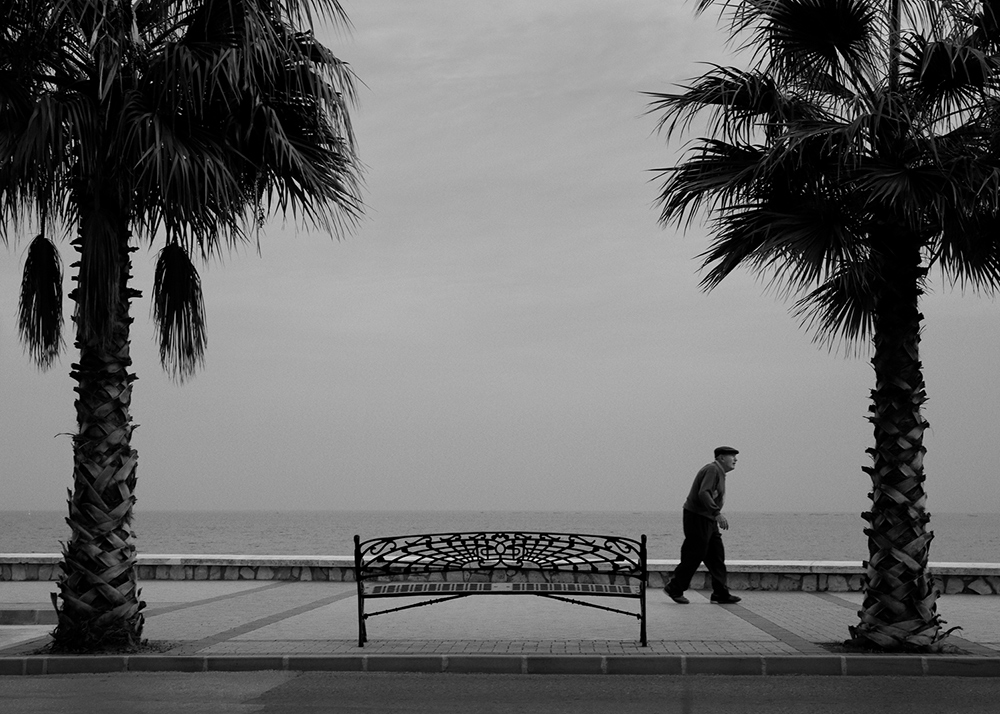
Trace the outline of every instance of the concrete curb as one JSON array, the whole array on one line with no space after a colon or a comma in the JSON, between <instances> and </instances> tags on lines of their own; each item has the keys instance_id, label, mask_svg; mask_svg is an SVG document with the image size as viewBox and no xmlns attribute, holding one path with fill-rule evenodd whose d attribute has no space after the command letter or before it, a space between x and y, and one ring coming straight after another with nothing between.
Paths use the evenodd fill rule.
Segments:
<instances>
[{"instance_id":1,"label":"concrete curb","mask_svg":"<svg viewBox=\"0 0 1000 714\"><path fill-rule=\"evenodd\" d=\"M408 672L431 673L640 675L725 675L924 676L1000 677L1000 657L893 655L614 655L489 654L433 655L420 654L350 655L293 655L63 655L0 657L0 675L51 675L135 672L226 672L271 670L309 672Z\"/></svg>"}]
</instances>

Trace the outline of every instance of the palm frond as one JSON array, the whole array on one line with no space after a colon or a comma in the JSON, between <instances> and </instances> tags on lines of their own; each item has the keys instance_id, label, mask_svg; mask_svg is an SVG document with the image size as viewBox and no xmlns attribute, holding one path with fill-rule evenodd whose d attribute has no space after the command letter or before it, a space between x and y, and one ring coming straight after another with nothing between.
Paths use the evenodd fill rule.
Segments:
<instances>
[{"instance_id":1,"label":"palm frond","mask_svg":"<svg viewBox=\"0 0 1000 714\"><path fill-rule=\"evenodd\" d=\"M38 235L29 245L24 267L19 303L19 314L18 325L21 338L33 360L43 370L50 367L61 350L63 344L62 335L63 320L62 263L56 246L43 235Z\"/></svg>"},{"instance_id":2,"label":"palm frond","mask_svg":"<svg viewBox=\"0 0 1000 714\"><path fill-rule=\"evenodd\" d=\"M947 223L942 233L935 261L940 268L945 279L952 284L986 294L996 294L1000 288L1000 212L994 207L971 215L957 216Z\"/></svg>"},{"instance_id":3,"label":"palm frond","mask_svg":"<svg viewBox=\"0 0 1000 714\"><path fill-rule=\"evenodd\" d=\"M328 19L349 28L351 24L349 19L339 0L279 0L280 13L289 19L293 24L300 25L304 24L312 27L322 19Z\"/></svg>"},{"instance_id":4,"label":"palm frond","mask_svg":"<svg viewBox=\"0 0 1000 714\"><path fill-rule=\"evenodd\" d=\"M732 141L751 141L756 130L774 133L787 123L808 118L819 118L815 106L784 94L771 76L759 71L745 71L729 67L716 66L684 88L681 94L647 93L653 100L649 105L648 113L660 113L657 129L665 132L669 138L677 131L687 131L695 117L704 112L708 112L708 130L710 134Z\"/></svg>"},{"instance_id":5,"label":"palm frond","mask_svg":"<svg viewBox=\"0 0 1000 714\"><path fill-rule=\"evenodd\" d=\"M41 94L26 105L13 101L0 110L0 193L3 197L2 209L10 221L15 219L32 205L43 224L50 220L65 221L74 217L74 210L67 202L68 193L73 184L72 177L74 171L92 168L94 156L85 148L94 146L94 132L100 123L91 105L77 93L50 93Z\"/></svg>"},{"instance_id":6,"label":"palm frond","mask_svg":"<svg viewBox=\"0 0 1000 714\"><path fill-rule=\"evenodd\" d=\"M655 170L663 180L658 200L662 207L660 221L663 225L691 223L697 213L704 210L709 212L728 205L741 203L750 193L762 162L767 157L762 147L736 144L714 139L704 139L689 152L689 157L677 167Z\"/></svg>"},{"instance_id":7,"label":"palm frond","mask_svg":"<svg viewBox=\"0 0 1000 714\"><path fill-rule=\"evenodd\" d=\"M717 216L713 223L714 239L709 248L699 256L708 270L701 283L703 288L711 290L740 266L770 276L768 285L784 295L800 292L825 280L838 271L843 264L858 261L865 250L858 242L856 218L848 209L849 201L842 197L819 198L803 196L786 196L783 200L739 207Z\"/></svg>"},{"instance_id":8,"label":"palm frond","mask_svg":"<svg viewBox=\"0 0 1000 714\"><path fill-rule=\"evenodd\" d=\"M921 34L911 34L904 38L900 59L900 64L903 75L919 100L931 105L949 105L974 106L987 90L996 84L1000 68L1000 62L994 53L978 47L974 39L967 37L933 41Z\"/></svg>"},{"instance_id":9,"label":"palm frond","mask_svg":"<svg viewBox=\"0 0 1000 714\"><path fill-rule=\"evenodd\" d=\"M771 0L767 2L748 1L740 3L733 17L732 30L739 33L750 32L750 38L745 47L755 48L758 59L770 73L782 78L794 79L809 87L822 78L847 79L860 83L878 62L883 30L883 21L876 5L865 0Z\"/></svg>"},{"instance_id":10,"label":"palm frond","mask_svg":"<svg viewBox=\"0 0 1000 714\"><path fill-rule=\"evenodd\" d=\"M984 0L976 10L970 13L967 18L968 23L974 28L972 39L979 47L997 47L1000 43L1000 4L995 0Z\"/></svg>"},{"instance_id":11,"label":"palm frond","mask_svg":"<svg viewBox=\"0 0 1000 714\"><path fill-rule=\"evenodd\" d=\"M879 276L868 262L845 263L821 285L795 303L791 312L800 319L802 327L814 333L814 341L825 345L832 350L843 341L850 345L858 346L869 341L874 332L875 284Z\"/></svg>"},{"instance_id":12,"label":"palm frond","mask_svg":"<svg viewBox=\"0 0 1000 714\"><path fill-rule=\"evenodd\" d=\"M219 139L219 134L201 125L186 125L168 111L151 107L144 96L137 92L132 95L124 110L132 114L122 138L120 158L123 164L134 166L132 177L136 192L132 202L137 224L145 235L154 235L162 226L170 237L197 246L203 257L215 254L223 245L229 247L245 240L242 217L247 200L246 188L233 172L232 159Z\"/></svg>"},{"instance_id":13,"label":"palm frond","mask_svg":"<svg viewBox=\"0 0 1000 714\"><path fill-rule=\"evenodd\" d=\"M769 253L767 246L773 245L771 230L770 214L756 206L735 207L725 214L717 217L713 222L713 239L709 249L697 256L708 271L701 281L702 289L711 290L718 286L726 277L740 267L750 267L762 261Z\"/></svg>"},{"instance_id":14,"label":"palm frond","mask_svg":"<svg viewBox=\"0 0 1000 714\"><path fill-rule=\"evenodd\" d=\"M856 184L859 191L864 192L873 207L883 207L899 216L899 221L918 233L936 230L942 213L948 210L948 204L963 201L960 189L947 173L930 161L917 161L912 162L874 160L866 163L863 170L858 172Z\"/></svg>"},{"instance_id":15,"label":"palm frond","mask_svg":"<svg viewBox=\"0 0 1000 714\"><path fill-rule=\"evenodd\" d=\"M347 103L355 97L352 71L308 31L294 31L282 21L299 3L266 5L208 1L188 14L154 55L133 104L132 118L127 122L125 163L140 167L138 215L145 217L144 228L150 232L164 224L172 240L198 246L204 256L220 249L220 241L243 242L251 226L267 215L280 212L338 235L344 232L361 212L360 177Z\"/></svg>"},{"instance_id":16,"label":"palm frond","mask_svg":"<svg viewBox=\"0 0 1000 714\"><path fill-rule=\"evenodd\" d=\"M154 322L158 329L160 361L165 371L181 382L193 376L196 370L203 362L207 344L206 319L203 294L199 275L188 254L178 243L170 242L160 251L155 268L152 305Z\"/></svg>"}]
</instances>

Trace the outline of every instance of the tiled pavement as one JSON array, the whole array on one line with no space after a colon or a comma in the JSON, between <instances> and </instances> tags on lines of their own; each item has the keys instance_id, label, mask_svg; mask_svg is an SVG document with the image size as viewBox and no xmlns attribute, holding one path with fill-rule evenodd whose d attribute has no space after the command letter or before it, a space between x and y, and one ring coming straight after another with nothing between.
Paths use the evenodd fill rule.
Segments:
<instances>
[{"instance_id":1,"label":"tiled pavement","mask_svg":"<svg viewBox=\"0 0 1000 714\"><path fill-rule=\"evenodd\" d=\"M364 648L357 647L357 603L354 583L271 581L149 581L143 585L143 598L148 602L145 636L165 650L155 655L109 658L57 658L34 654L46 643L51 624L0 625L0 674L98 669L332 668L347 669L415 668L426 671L598 671L704 671L878 673L860 662L877 662L895 672L901 667L914 674L956 673L1000 676L1000 596L946 595L939 600L938 610L951 626L963 627L950 640L960 652L900 659L833 653L829 647L846 639L861 601L860 593L743 591L740 605L711 605L705 592L688 592L692 604L676 605L657 589L648 591L648 647L640 647L638 620L537 597L471 597L369 619L369 641ZM0 582L0 622L49 622L52 616L49 595L55 584L46 582ZM942 671L946 659L954 669Z\"/></svg>"}]
</instances>

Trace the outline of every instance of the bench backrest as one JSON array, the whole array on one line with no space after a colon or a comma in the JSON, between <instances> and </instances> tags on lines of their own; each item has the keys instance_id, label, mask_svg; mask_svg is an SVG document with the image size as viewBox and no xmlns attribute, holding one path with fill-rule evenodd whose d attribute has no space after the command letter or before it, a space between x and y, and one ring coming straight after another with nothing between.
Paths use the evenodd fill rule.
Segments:
<instances>
[{"instance_id":1,"label":"bench backrest","mask_svg":"<svg viewBox=\"0 0 1000 714\"><path fill-rule=\"evenodd\" d=\"M424 534L375 538L363 542L355 535L355 560L359 580L382 576L460 570L501 570L538 569L548 571L584 572L601 572L645 579L646 561L645 542L618 536L517 531L489 532L473 532Z\"/></svg>"}]
</instances>

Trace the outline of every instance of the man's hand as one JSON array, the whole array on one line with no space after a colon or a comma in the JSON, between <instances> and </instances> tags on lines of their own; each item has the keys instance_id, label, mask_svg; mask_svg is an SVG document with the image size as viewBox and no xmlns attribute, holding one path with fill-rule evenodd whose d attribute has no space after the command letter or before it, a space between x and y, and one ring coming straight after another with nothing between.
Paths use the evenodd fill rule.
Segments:
<instances>
[{"instance_id":1,"label":"man's hand","mask_svg":"<svg viewBox=\"0 0 1000 714\"><path fill-rule=\"evenodd\" d=\"M716 517L716 521L718 525L721 530L728 530L729 525L727 520L725 516L720 513Z\"/></svg>"}]
</instances>

